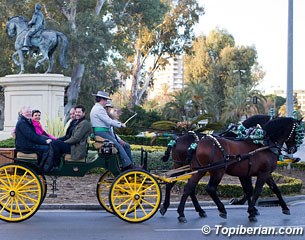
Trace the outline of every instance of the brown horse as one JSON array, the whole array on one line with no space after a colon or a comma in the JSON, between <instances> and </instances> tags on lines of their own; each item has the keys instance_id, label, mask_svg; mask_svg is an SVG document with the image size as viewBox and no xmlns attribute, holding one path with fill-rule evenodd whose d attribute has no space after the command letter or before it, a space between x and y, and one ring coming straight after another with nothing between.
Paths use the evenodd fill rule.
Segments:
<instances>
[{"instance_id":1,"label":"brown horse","mask_svg":"<svg viewBox=\"0 0 305 240\"><path fill-rule=\"evenodd\" d=\"M295 128L301 123L292 118L278 118L268 122L263 128L266 134L266 146L257 145L249 141L236 141L220 137L216 137L208 135L200 140L197 147L195 156L191 162L191 169L196 170L184 188L184 192L177 210L179 215L178 220L181 222L186 222L184 211L185 202L188 197L194 190L200 179L204 176L206 172L210 172L210 178L206 190L216 204L220 213L220 216L226 218L227 213L225 208L217 194L217 188L222 178L225 173L234 176L245 178L253 176L257 177L255 188L252 195L252 185L245 184L244 189L247 195L252 197L248 200L249 221L256 221L256 215L255 204L262 190L264 184L267 183L276 194L278 198L284 214L290 214L288 207L281 196L280 191L272 178L271 173L276 169L279 156L282 147L285 142L288 153L295 153L297 149L296 134Z\"/></svg>"},{"instance_id":2,"label":"brown horse","mask_svg":"<svg viewBox=\"0 0 305 240\"><path fill-rule=\"evenodd\" d=\"M190 164L192 156L190 156L188 149L192 143L198 142L200 138L204 136L203 134L198 134L198 135L194 132L188 132L188 133L180 137L175 140L175 144L169 144L165 154L162 159L164 162L168 161L171 153L172 153L173 165L173 170ZM242 124L245 128L255 127L257 124L262 125L266 124L270 119L270 115L254 115L245 120ZM166 183L165 197L164 201L160 208L160 214L164 216L170 204L170 196L171 190L174 186L176 182ZM200 217L206 217L206 213L200 206L195 194L195 189L190 195L192 201L195 208L196 212L198 212ZM228 128L228 130L220 134L221 136L226 137L236 137L236 134L230 131L237 126L233 126ZM240 177L241 184L244 185L251 182L252 184L251 177L244 178ZM248 199L245 194L241 200L235 200L236 204L242 203ZM182 174L179 172L177 175ZM170 176L176 176L174 174Z\"/></svg>"}]
</instances>

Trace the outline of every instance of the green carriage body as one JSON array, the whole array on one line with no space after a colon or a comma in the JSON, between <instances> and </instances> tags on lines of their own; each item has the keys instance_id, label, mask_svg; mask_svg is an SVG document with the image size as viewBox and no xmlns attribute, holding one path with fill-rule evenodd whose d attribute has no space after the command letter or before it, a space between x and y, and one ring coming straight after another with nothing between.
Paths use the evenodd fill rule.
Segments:
<instances>
[{"instance_id":1,"label":"green carriage body","mask_svg":"<svg viewBox=\"0 0 305 240\"><path fill-rule=\"evenodd\" d=\"M95 168L103 168L113 173L114 177L120 174L119 162L119 158L118 154L107 154L99 153L97 158L92 161L88 162L86 158L84 161L66 161L64 156L62 159L60 166L52 171L52 172L45 175L56 176L66 176L81 177L85 175L89 171ZM17 163L21 163L28 166L36 172L39 173L40 171L38 168L38 163L37 159L30 159L16 158L14 162Z\"/></svg>"}]
</instances>

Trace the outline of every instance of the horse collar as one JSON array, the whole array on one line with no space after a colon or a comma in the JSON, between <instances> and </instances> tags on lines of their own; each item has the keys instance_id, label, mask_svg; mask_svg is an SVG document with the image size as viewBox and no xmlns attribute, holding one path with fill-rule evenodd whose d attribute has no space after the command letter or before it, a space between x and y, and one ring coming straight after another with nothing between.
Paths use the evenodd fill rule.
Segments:
<instances>
[{"instance_id":1,"label":"horse collar","mask_svg":"<svg viewBox=\"0 0 305 240\"><path fill-rule=\"evenodd\" d=\"M207 137L210 138L216 145L219 149L220 151L224 153L226 151L224 149L219 142L215 137L209 134L205 137Z\"/></svg>"}]
</instances>

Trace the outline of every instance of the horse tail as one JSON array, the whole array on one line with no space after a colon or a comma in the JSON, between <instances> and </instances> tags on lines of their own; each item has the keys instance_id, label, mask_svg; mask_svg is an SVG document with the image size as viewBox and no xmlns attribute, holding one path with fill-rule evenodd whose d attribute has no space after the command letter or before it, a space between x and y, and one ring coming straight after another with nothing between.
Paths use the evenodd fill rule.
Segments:
<instances>
[{"instance_id":1,"label":"horse tail","mask_svg":"<svg viewBox=\"0 0 305 240\"><path fill-rule=\"evenodd\" d=\"M68 45L68 40L66 36L62 33L60 32L56 32L57 36L61 39L61 43L60 54L59 58L60 64L63 68L67 68L66 58Z\"/></svg>"},{"instance_id":2,"label":"horse tail","mask_svg":"<svg viewBox=\"0 0 305 240\"><path fill-rule=\"evenodd\" d=\"M170 154L172 150L172 149L176 144L176 140L172 140L168 143L167 148L164 155L161 159L163 162L167 162L169 160Z\"/></svg>"}]
</instances>

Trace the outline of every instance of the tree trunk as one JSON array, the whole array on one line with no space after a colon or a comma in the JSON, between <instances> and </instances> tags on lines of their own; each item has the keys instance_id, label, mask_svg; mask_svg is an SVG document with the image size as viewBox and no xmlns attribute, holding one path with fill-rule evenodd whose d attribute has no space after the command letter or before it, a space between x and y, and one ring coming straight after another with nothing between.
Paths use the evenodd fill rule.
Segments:
<instances>
[{"instance_id":1,"label":"tree trunk","mask_svg":"<svg viewBox=\"0 0 305 240\"><path fill-rule=\"evenodd\" d=\"M67 118L69 110L75 105L79 96L80 88L81 83L82 79L85 69L85 65L83 64L79 64L74 68L73 68L71 76L71 82L68 87L67 90L66 94L67 96L67 102L64 108L65 115Z\"/></svg>"},{"instance_id":2,"label":"tree trunk","mask_svg":"<svg viewBox=\"0 0 305 240\"><path fill-rule=\"evenodd\" d=\"M130 99L129 108L132 109L136 106L134 105L138 105L138 92L140 76L141 66L140 62L141 60L141 51L138 49L136 49L136 53L133 70L132 75L132 79L131 94Z\"/></svg>"},{"instance_id":3,"label":"tree trunk","mask_svg":"<svg viewBox=\"0 0 305 240\"><path fill-rule=\"evenodd\" d=\"M95 9L95 13L97 17L99 15L101 10L103 6L106 1L107 0L97 0L96 8Z\"/></svg>"}]
</instances>

